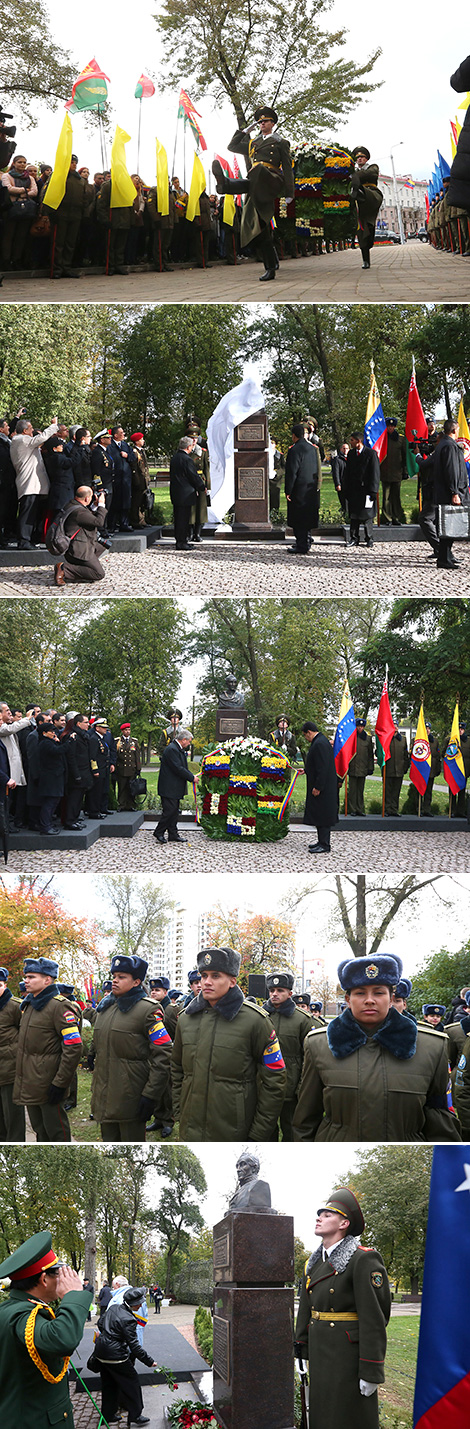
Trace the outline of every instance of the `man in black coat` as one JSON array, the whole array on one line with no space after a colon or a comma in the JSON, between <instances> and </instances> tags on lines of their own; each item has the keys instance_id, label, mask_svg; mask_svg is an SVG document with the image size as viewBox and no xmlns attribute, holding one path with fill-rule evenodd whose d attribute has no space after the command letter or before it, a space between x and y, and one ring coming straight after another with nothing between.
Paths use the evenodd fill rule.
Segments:
<instances>
[{"instance_id":1,"label":"man in black coat","mask_svg":"<svg viewBox=\"0 0 470 1429\"><path fill-rule=\"evenodd\" d=\"M187 753L192 741L192 732L184 728L179 730L176 738L171 741L163 751L161 757L158 784L158 792L161 798L162 812L154 832L154 836L160 844L165 843L165 832L168 831L168 842L187 842L178 833L177 823L181 798L185 795L187 785L195 784L197 777L188 770Z\"/></svg>"},{"instance_id":2,"label":"man in black coat","mask_svg":"<svg viewBox=\"0 0 470 1429\"><path fill-rule=\"evenodd\" d=\"M468 507L468 478L463 453L457 442L459 431L457 421L448 418L443 427L444 437L437 447L433 458L434 480L434 495L436 507L451 505ZM452 569L459 566L452 554L452 539L439 536L439 542L437 564L438 569Z\"/></svg>"},{"instance_id":3,"label":"man in black coat","mask_svg":"<svg viewBox=\"0 0 470 1429\"><path fill-rule=\"evenodd\" d=\"M114 464L113 495L109 515L108 527L111 532L117 529L123 532L133 530L130 519L132 492L132 471L136 464L136 459L131 445L126 439L121 425L112 428L109 452Z\"/></svg>"},{"instance_id":4,"label":"man in black coat","mask_svg":"<svg viewBox=\"0 0 470 1429\"><path fill-rule=\"evenodd\" d=\"M349 451L349 447L348 443L342 443L338 450L330 458L330 462L333 482L343 514L345 512L346 506L346 500L344 490L344 481L346 462Z\"/></svg>"},{"instance_id":5,"label":"man in black coat","mask_svg":"<svg viewBox=\"0 0 470 1429\"><path fill-rule=\"evenodd\" d=\"M293 426L292 431L293 443L287 453L285 469L285 489L288 505L288 519L293 528L296 544L291 549L297 554L308 554L310 529L318 527L319 511L319 480L321 472L321 459L318 447L311 444L305 437L304 427L301 422Z\"/></svg>"},{"instance_id":6,"label":"man in black coat","mask_svg":"<svg viewBox=\"0 0 470 1429\"><path fill-rule=\"evenodd\" d=\"M303 822L308 825L315 825L317 829L317 843L309 846L309 852L316 853L331 852L330 833L338 818L338 781L332 746L326 736L321 733L314 721L306 721L302 726L302 731L310 747L305 763L306 780L307 784L305 809Z\"/></svg>"},{"instance_id":7,"label":"man in black coat","mask_svg":"<svg viewBox=\"0 0 470 1429\"><path fill-rule=\"evenodd\" d=\"M233 181L226 179L220 162L216 159L211 167L217 181L217 193L248 194L243 207L241 225L241 242L242 248L255 241L265 264L265 271L259 281L273 280L279 265L271 228L271 220L274 215L277 198L283 195L289 198L294 197L294 177L289 143L277 129L278 117L276 111L264 105L259 107L254 114L254 121L246 129L237 131L227 147L230 151L243 154L247 161L248 169L247 178ZM260 132L255 139L251 137L251 132L259 124Z\"/></svg>"},{"instance_id":8,"label":"man in black coat","mask_svg":"<svg viewBox=\"0 0 470 1429\"><path fill-rule=\"evenodd\" d=\"M86 716L79 714L74 718L73 731L64 745L68 771L68 787L65 828L75 830L81 826L78 820L85 794L92 788L94 778L98 778L98 770L92 772L88 731L89 721Z\"/></svg>"},{"instance_id":9,"label":"man in black coat","mask_svg":"<svg viewBox=\"0 0 470 1429\"><path fill-rule=\"evenodd\" d=\"M450 182L447 194L448 204L463 208L469 215L470 211L470 107L468 107L458 140L456 153L451 168ZM460 65L450 80L451 87L458 93L466 93L470 88L470 55Z\"/></svg>"},{"instance_id":10,"label":"man in black coat","mask_svg":"<svg viewBox=\"0 0 470 1429\"><path fill-rule=\"evenodd\" d=\"M68 503L74 499L74 477L72 463L70 457L65 449L64 439L57 434L48 439L42 449L42 454L50 484L47 501L47 505L53 520L59 514Z\"/></svg>"},{"instance_id":11,"label":"man in black coat","mask_svg":"<svg viewBox=\"0 0 470 1429\"><path fill-rule=\"evenodd\" d=\"M9 537L13 539L15 532L18 501L16 486L16 474L10 456L11 441L8 421L6 418L0 422L0 548L7 548Z\"/></svg>"},{"instance_id":12,"label":"man in black coat","mask_svg":"<svg viewBox=\"0 0 470 1429\"><path fill-rule=\"evenodd\" d=\"M54 832L52 825L54 814L65 790L66 766L65 753L52 723L47 721L42 725L42 737L38 744L38 797L40 805L39 825L40 833L48 835Z\"/></svg>"},{"instance_id":13,"label":"man in black coat","mask_svg":"<svg viewBox=\"0 0 470 1429\"><path fill-rule=\"evenodd\" d=\"M350 449L347 458L344 476L344 490L350 518L350 535L349 544L358 548L360 543L360 524L364 524L365 542L367 549L373 546L372 532L376 494L380 484L380 463L375 449L365 446L361 432L352 432L350 442Z\"/></svg>"},{"instance_id":14,"label":"man in black coat","mask_svg":"<svg viewBox=\"0 0 470 1429\"><path fill-rule=\"evenodd\" d=\"M196 444L195 437L185 436L179 440L177 451L173 455L170 461L170 499L173 505L175 542L177 550L186 550L191 549L189 542L189 531L191 507L194 503L195 492L205 491L205 484L197 470L191 454Z\"/></svg>"}]
</instances>

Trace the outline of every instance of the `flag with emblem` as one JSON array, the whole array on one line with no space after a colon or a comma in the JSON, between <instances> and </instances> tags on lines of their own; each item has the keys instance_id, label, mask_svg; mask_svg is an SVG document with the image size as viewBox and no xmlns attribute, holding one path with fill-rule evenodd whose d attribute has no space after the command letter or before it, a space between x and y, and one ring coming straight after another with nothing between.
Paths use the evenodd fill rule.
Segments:
<instances>
[{"instance_id":1,"label":"flag with emblem","mask_svg":"<svg viewBox=\"0 0 470 1429\"><path fill-rule=\"evenodd\" d=\"M339 777L344 777L357 748L357 734L354 708L347 678L344 685L337 728L334 735L333 751L337 773Z\"/></svg>"},{"instance_id":2,"label":"flag with emblem","mask_svg":"<svg viewBox=\"0 0 470 1429\"><path fill-rule=\"evenodd\" d=\"M159 1018L151 1027L149 1031L149 1040L152 1045L162 1045L171 1043L171 1038L163 1022Z\"/></svg>"},{"instance_id":3,"label":"flag with emblem","mask_svg":"<svg viewBox=\"0 0 470 1429\"><path fill-rule=\"evenodd\" d=\"M108 95L107 82L109 78L101 69L94 57L85 67L73 84L71 99L65 106L70 112L99 108L106 102Z\"/></svg>"},{"instance_id":4,"label":"flag with emblem","mask_svg":"<svg viewBox=\"0 0 470 1429\"><path fill-rule=\"evenodd\" d=\"M431 751L424 714L423 704L420 709L415 738L412 749L410 771L410 779L421 797L425 794L430 775L431 763Z\"/></svg>"},{"instance_id":5,"label":"flag with emblem","mask_svg":"<svg viewBox=\"0 0 470 1429\"><path fill-rule=\"evenodd\" d=\"M381 770L390 756L390 745L395 729L395 724L391 712L388 691L388 673L386 673L376 723L375 733L376 737L376 753L377 761Z\"/></svg>"},{"instance_id":6,"label":"flag with emblem","mask_svg":"<svg viewBox=\"0 0 470 1429\"><path fill-rule=\"evenodd\" d=\"M264 1066L281 1070L285 1068L285 1065L277 1036L274 1030L273 1030L268 1043L263 1054L263 1062Z\"/></svg>"},{"instance_id":7,"label":"flag with emblem","mask_svg":"<svg viewBox=\"0 0 470 1429\"><path fill-rule=\"evenodd\" d=\"M434 1149L430 1190L413 1421L414 1429L468 1429L470 1414L470 1338L468 1330L467 1291L470 1275L470 1146L439 1146Z\"/></svg>"},{"instance_id":8,"label":"flag with emblem","mask_svg":"<svg viewBox=\"0 0 470 1429\"><path fill-rule=\"evenodd\" d=\"M466 778L463 758L460 743L459 712L458 701L455 706L451 732L449 742L443 756L443 773L452 795L456 795L465 788Z\"/></svg>"},{"instance_id":9,"label":"flag with emblem","mask_svg":"<svg viewBox=\"0 0 470 1429\"><path fill-rule=\"evenodd\" d=\"M181 88L179 99L178 118L183 118L186 125L188 121L197 145L203 150L207 150L207 145L197 120L201 117L186 92Z\"/></svg>"},{"instance_id":10,"label":"flag with emblem","mask_svg":"<svg viewBox=\"0 0 470 1429\"><path fill-rule=\"evenodd\" d=\"M412 365L412 371L409 388L405 426L406 452L406 463L408 475L412 477L416 475L419 469L414 454L410 448L410 444L420 440L425 440L428 436L428 429L418 391L416 379L415 361L413 356Z\"/></svg>"},{"instance_id":11,"label":"flag with emblem","mask_svg":"<svg viewBox=\"0 0 470 1429\"><path fill-rule=\"evenodd\" d=\"M155 87L152 81L147 76L142 73L136 85L134 96L139 99L146 97L152 97L155 93Z\"/></svg>"}]
</instances>

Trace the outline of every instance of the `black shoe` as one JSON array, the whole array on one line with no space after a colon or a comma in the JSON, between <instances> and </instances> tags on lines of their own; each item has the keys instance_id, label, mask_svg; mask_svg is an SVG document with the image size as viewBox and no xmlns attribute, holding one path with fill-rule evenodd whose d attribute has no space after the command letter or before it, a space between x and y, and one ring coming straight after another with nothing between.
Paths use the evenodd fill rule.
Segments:
<instances>
[{"instance_id":1,"label":"black shoe","mask_svg":"<svg viewBox=\"0 0 470 1429\"><path fill-rule=\"evenodd\" d=\"M27 541L22 541L18 543L17 548L19 550L25 550L36 549L34 543Z\"/></svg>"},{"instance_id":2,"label":"black shoe","mask_svg":"<svg viewBox=\"0 0 470 1429\"><path fill-rule=\"evenodd\" d=\"M174 272L174 268L171 266L163 262L162 267L162 271L167 272Z\"/></svg>"},{"instance_id":3,"label":"black shoe","mask_svg":"<svg viewBox=\"0 0 470 1429\"><path fill-rule=\"evenodd\" d=\"M141 1415L136 1419L130 1420L130 1424L145 1425L150 1423L150 1418L147 1416Z\"/></svg>"},{"instance_id":4,"label":"black shoe","mask_svg":"<svg viewBox=\"0 0 470 1429\"><path fill-rule=\"evenodd\" d=\"M82 826L77 822L73 823L64 825L64 828L69 831L82 831Z\"/></svg>"},{"instance_id":5,"label":"black shoe","mask_svg":"<svg viewBox=\"0 0 470 1429\"><path fill-rule=\"evenodd\" d=\"M168 839L169 844L170 843L187 843L188 841L187 839L182 837L178 835L176 838Z\"/></svg>"},{"instance_id":6,"label":"black shoe","mask_svg":"<svg viewBox=\"0 0 470 1429\"><path fill-rule=\"evenodd\" d=\"M226 180L222 166L219 161L215 159L212 164L212 172L216 180L216 192L219 194L224 194L228 192L226 182Z\"/></svg>"},{"instance_id":7,"label":"black shoe","mask_svg":"<svg viewBox=\"0 0 470 1429\"><path fill-rule=\"evenodd\" d=\"M401 521L393 519L391 524L396 527L400 527L404 524Z\"/></svg>"},{"instance_id":8,"label":"black shoe","mask_svg":"<svg viewBox=\"0 0 470 1429\"><path fill-rule=\"evenodd\" d=\"M198 543L202 543L202 537L199 535L197 535L192 538L192 543L194 544Z\"/></svg>"},{"instance_id":9,"label":"black shoe","mask_svg":"<svg viewBox=\"0 0 470 1429\"><path fill-rule=\"evenodd\" d=\"M168 1124L164 1124L161 1128L161 1137L165 1139L171 1136L173 1129L173 1125Z\"/></svg>"},{"instance_id":10,"label":"black shoe","mask_svg":"<svg viewBox=\"0 0 470 1429\"><path fill-rule=\"evenodd\" d=\"M96 816L98 820L102 821L106 819L107 815L102 813L98 813L98 815Z\"/></svg>"},{"instance_id":11,"label":"black shoe","mask_svg":"<svg viewBox=\"0 0 470 1429\"><path fill-rule=\"evenodd\" d=\"M314 845L308 845L308 851L312 853L325 853L331 851L329 847L319 842Z\"/></svg>"},{"instance_id":12,"label":"black shoe","mask_svg":"<svg viewBox=\"0 0 470 1429\"><path fill-rule=\"evenodd\" d=\"M367 538L365 544L367 549L368 549L372 548L374 543L372 538L368 539Z\"/></svg>"},{"instance_id":13,"label":"black shoe","mask_svg":"<svg viewBox=\"0 0 470 1429\"><path fill-rule=\"evenodd\" d=\"M165 844L166 842L164 835L159 835L155 829L153 832L153 837L161 844Z\"/></svg>"},{"instance_id":14,"label":"black shoe","mask_svg":"<svg viewBox=\"0 0 470 1429\"><path fill-rule=\"evenodd\" d=\"M275 279L276 272L275 268L271 268L265 270L264 274L260 276L259 281L270 281Z\"/></svg>"},{"instance_id":15,"label":"black shoe","mask_svg":"<svg viewBox=\"0 0 470 1429\"><path fill-rule=\"evenodd\" d=\"M161 1126L154 1121L150 1122L152 1123L146 1125L146 1134L151 1133L161 1132L162 1129Z\"/></svg>"},{"instance_id":16,"label":"black shoe","mask_svg":"<svg viewBox=\"0 0 470 1429\"><path fill-rule=\"evenodd\" d=\"M124 520L120 526L120 532L126 532L133 531L133 528L131 524L128 520Z\"/></svg>"},{"instance_id":17,"label":"black shoe","mask_svg":"<svg viewBox=\"0 0 470 1429\"><path fill-rule=\"evenodd\" d=\"M366 270L370 269L370 261L363 261L362 266L362 270Z\"/></svg>"}]
</instances>

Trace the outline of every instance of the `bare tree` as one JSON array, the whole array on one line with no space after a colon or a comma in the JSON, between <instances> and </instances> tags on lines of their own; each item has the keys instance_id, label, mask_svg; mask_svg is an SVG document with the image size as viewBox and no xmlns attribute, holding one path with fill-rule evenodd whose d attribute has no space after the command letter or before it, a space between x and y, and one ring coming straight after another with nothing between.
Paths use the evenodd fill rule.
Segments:
<instances>
[{"instance_id":1,"label":"bare tree","mask_svg":"<svg viewBox=\"0 0 470 1429\"><path fill-rule=\"evenodd\" d=\"M410 911L418 903L418 896L423 889L430 887L443 906L450 906L450 901L445 899L437 889L437 885L444 873L420 880L412 874L405 875L392 885L386 878L368 879L366 875L361 874L354 876L336 875L333 887L326 885L320 880L317 884L309 886L291 896L287 903L286 912L291 914L300 909L307 898L316 893L330 894L336 903L333 915L335 932L339 927L346 939L354 957L376 956L389 930L390 926L405 904Z\"/></svg>"}]
</instances>

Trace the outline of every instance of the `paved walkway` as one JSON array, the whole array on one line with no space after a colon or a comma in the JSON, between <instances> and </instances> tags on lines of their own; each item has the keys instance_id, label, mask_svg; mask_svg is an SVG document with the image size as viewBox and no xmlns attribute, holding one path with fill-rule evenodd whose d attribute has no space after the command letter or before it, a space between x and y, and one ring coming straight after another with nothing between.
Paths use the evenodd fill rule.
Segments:
<instances>
[{"instance_id":1,"label":"paved walkway","mask_svg":"<svg viewBox=\"0 0 470 1429\"><path fill-rule=\"evenodd\" d=\"M468 871L470 841L468 833L377 832L363 833L333 831L331 854L315 856L308 853L308 844L316 840L312 832L302 826L293 826L287 837L275 844L254 844L212 841L198 827L180 827L186 844L159 846L153 837L151 824L145 823L133 841L108 839L97 842L87 851L63 851L49 849L33 852L11 851L7 870L12 873L47 874L83 872L128 873L131 865L134 873L179 874L186 872L208 873L219 872L245 875L269 872L282 876L288 873L322 874L343 871L388 873L392 867L396 871L436 872L445 867L447 872Z\"/></svg>"},{"instance_id":2,"label":"paved walkway","mask_svg":"<svg viewBox=\"0 0 470 1429\"><path fill-rule=\"evenodd\" d=\"M333 254L283 261L275 282L259 284L261 265L246 260L231 268L219 263L207 270L184 268L173 273L135 272L124 277L86 276L75 280L24 279L6 278L0 291L0 302L151 302L155 303L284 302L334 301L343 302L427 302L431 296L434 302L470 301L470 258L436 252L429 244L411 240L403 248L398 245L373 249L371 270L362 272L359 249Z\"/></svg>"},{"instance_id":3,"label":"paved walkway","mask_svg":"<svg viewBox=\"0 0 470 1429\"><path fill-rule=\"evenodd\" d=\"M107 575L99 585L71 584L58 590L53 581L53 570L48 566L0 567L0 598L25 597L95 600L99 597L166 597L169 591L185 591L194 596L258 597L359 598L425 598L470 597L470 543L456 543L459 570L438 572L433 561L428 560L429 549L426 542L399 542L388 545L375 545L369 552L364 545L357 549L331 543L322 538L315 541L308 556L295 556L285 546L216 541L198 546L188 552L177 552L173 543L159 542L142 553L106 553L101 558Z\"/></svg>"},{"instance_id":4,"label":"paved walkway","mask_svg":"<svg viewBox=\"0 0 470 1429\"><path fill-rule=\"evenodd\" d=\"M192 1384L183 1381L173 1393L166 1385L145 1386L143 1390L144 1404L144 1414L150 1417L149 1429L162 1429L167 1422L164 1416L164 1408L179 1398L199 1402L197 1394ZM160 1316L156 1317L150 1308L149 1324L158 1326L173 1325L190 1343L194 1345L193 1325L195 1306L183 1305L162 1308ZM71 1395L74 1413L75 1429L97 1429L99 1416L90 1399L83 1391L76 1393L74 1384ZM127 1414L123 1414L121 1421L121 1429L126 1429L127 1421ZM95 1397L98 1405L102 1399L98 1391ZM77 1355L71 1356L79 1369Z\"/></svg>"}]
</instances>

